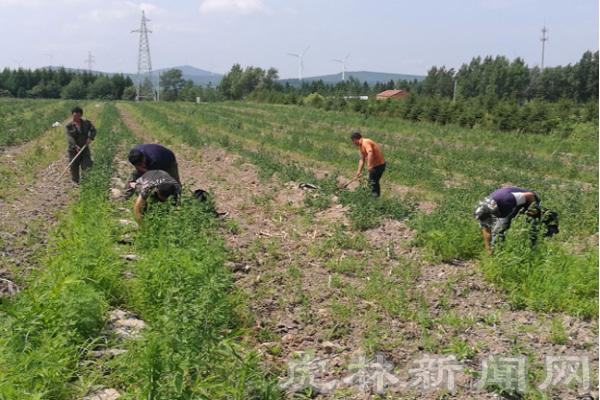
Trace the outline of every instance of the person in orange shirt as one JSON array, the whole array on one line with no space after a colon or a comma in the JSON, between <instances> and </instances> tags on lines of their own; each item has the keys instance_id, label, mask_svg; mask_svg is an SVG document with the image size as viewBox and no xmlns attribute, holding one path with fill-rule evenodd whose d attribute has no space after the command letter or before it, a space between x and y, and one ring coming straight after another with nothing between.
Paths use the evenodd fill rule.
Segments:
<instances>
[{"instance_id":1,"label":"person in orange shirt","mask_svg":"<svg viewBox=\"0 0 600 400\"><path fill-rule=\"evenodd\" d=\"M351 134L351 139L354 144L359 147L360 155L360 159L358 164L358 168L355 179L361 178L363 168L366 160L369 175L368 179L372 192L376 197L380 197L380 184L379 182L385 170L386 165L384 157L379 145L372 140L371 139L363 138L359 132L355 132Z\"/></svg>"}]
</instances>

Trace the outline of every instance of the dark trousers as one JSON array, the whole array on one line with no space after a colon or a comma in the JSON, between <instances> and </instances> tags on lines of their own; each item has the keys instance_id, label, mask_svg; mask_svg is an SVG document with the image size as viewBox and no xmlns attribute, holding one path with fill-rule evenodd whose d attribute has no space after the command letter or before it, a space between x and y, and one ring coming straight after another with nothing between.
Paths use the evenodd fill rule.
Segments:
<instances>
[{"instance_id":1,"label":"dark trousers","mask_svg":"<svg viewBox=\"0 0 600 400\"><path fill-rule=\"evenodd\" d=\"M79 183L80 179L80 170L85 171L92 167L93 163L90 150L88 146L83 151L77 158L70 167L71 178L74 183ZM70 163L78 152L75 150L68 150L68 159Z\"/></svg>"},{"instance_id":2,"label":"dark trousers","mask_svg":"<svg viewBox=\"0 0 600 400\"><path fill-rule=\"evenodd\" d=\"M368 182L373 194L378 197L380 196L380 192L381 190L379 182L386 168L386 164L384 163L369 170Z\"/></svg>"}]
</instances>

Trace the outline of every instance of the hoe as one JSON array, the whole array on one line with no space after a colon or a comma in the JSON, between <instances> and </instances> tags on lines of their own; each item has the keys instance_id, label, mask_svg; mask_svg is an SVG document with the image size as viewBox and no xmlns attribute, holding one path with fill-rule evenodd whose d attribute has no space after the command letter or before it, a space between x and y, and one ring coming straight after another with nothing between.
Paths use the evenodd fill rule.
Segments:
<instances>
[{"instance_id":1,"label":"hoe","mask_svg":"<svg viewBox=\"0 0 600 400\"><path fill-rule=\"evenodd\" d=\"M56 181L58 182L66 172L76 160L88 146L89 145L85 144L70 162L67 166L59 176Z\"/></svg>"}]
</instances>

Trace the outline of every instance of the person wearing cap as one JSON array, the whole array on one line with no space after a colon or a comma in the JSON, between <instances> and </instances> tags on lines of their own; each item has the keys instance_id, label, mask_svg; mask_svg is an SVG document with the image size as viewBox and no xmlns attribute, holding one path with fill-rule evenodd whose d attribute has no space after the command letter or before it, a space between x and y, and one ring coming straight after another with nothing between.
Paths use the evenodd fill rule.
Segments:
<instances>
[{"instance_id":1,"label":"person wearing cap","mask_svg":"<svg viewBox=\"0 0 600 400\"><path fill-rule=\"evenodd\" d=\"M177 202L181 192L181 185L171 175L164 171L160 170L149 170L137 179L134 183L130 183L130 187L138 194L133 210L135 219L139 222L142 220L144 212L146 211L148 202L153 201L166 202L170 196Z\"/></svg>"},{"instance_id":2,"label":"person wearing cap","mask_svg":"<svg viewBox=\"0 0 600 400\"><path fill-rule=\"evenodd\" d=\"M511 186L499 188L479 202L474 211L474 215L480 224L485 248L491 256L495 244L499 241L503 240L505 232L509 229L512 221L519 213L524 213L528 216L531 227L530 236L532 245L536 243L538 222L542 222L547 228L545 236L551 236L558 233L558 227L557 214L549 210L540 208L540 200L537 194L531 190L519 187Z\"/></svg>"},{"instance_id":3,"label":"person wearing cap","mask_svg":"<svg viewBox=\"0 0 600 400\"><path fill-rule=\"evenodd\" d=\"M168 173L177 183L181 184L176 157L170 149L158 144L140 144L133 147L130 151L128 157L129 162L133 165L135 169L130 176L127 183L128 188L124 197L129 198L133 193L134 182L147 172L153 170L160 170Z\"/></svg>"},{"instance_id":4,"label":"person wearing cap","mask_svg":"<svg viewBox=\"0 0 600 400\"><path fill-rule=\"evenodd\" d=\"M370 139L364 138L362 136L358 131L351 134L351 141L359 148L360 157L356 174L354 179L359 179L362 175L363 168L366 162L369 175L368 176L368 182L374 196L379 197L381 190L379 182L386 168L386 163L382 152L379 145Z\"/></svg>"}]
</instances>

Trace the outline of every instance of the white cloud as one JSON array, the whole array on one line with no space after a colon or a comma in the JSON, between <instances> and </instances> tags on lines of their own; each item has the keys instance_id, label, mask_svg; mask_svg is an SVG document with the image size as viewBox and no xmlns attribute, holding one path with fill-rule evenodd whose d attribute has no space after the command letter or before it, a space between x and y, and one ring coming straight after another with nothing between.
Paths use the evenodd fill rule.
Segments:
<instances>
[{"instance_id":1,"label":"white cloud","mask_svg":"<svg viewBox=\"0 0 600 400\"><path fill-rule=\"evenodd\" d=\"M144 11L147 13L161 13L165 11L161 8L153 4L149 3L141 2L142 3L137 3L130 1L126 1L125 3L131 8L135 9L139 11Z\"/></svg>"},{"instance_id":2,"label":"white cloud","mask_svg":"<svg viewBox=\"0 0 600 400\"><path fill-rule=\"evenodd\" d=\"M165 12L165 10L151 3L127 1L124 2L112 0L114 1L106 1L97 7L90 10L79 15L79 18L83 20L90 20L96 23L104 23L112 21L125 19L133 15L138 15L142 10L151 15L161 14Z\"/></svg>"},{"instance_id":3,"label":"white cloud","mask_svg":"<svg viewBox=\"0 0 600 400\"><path fill-rule=\"evenodd\" d=\"M267 10L267 8L262 0L203 0L200 6L200 12L204 14L218 13L227 14L250 14Z\"/></svg>"},{"instance_id":4,"label":"white cloud","mask_svg":"<svg viewBox=\"0 0 600 400\"><path fill-rule=\"evenodd\" d=\"M56 0L52 2L41 0L0 0L0 8L20 7L23 8L40 8L45 6L54 8L66 6L76 4L83 4L85 0Z\"/></svg>"},{"instance_id":5,"label":"white cloud","mask_svg":"<svg viewBox=\"0 0 600 400\"><path fill-rule=\"evenodd\" d=\"M482 4L483 8L494 10L498 10L505 9L513 7L514 3L512 0L484 0L480 3Z\"/></svg>"}]
</instances>

